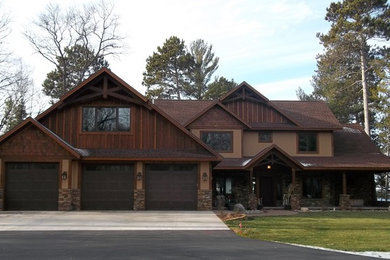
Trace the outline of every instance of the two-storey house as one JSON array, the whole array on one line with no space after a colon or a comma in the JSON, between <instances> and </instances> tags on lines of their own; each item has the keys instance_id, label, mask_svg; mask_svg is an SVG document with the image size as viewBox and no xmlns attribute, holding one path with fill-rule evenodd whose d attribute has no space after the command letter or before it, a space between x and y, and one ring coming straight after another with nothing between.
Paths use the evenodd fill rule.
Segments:
<instances>
[{"instance_id":1,"label":"two-storey house","mask_svg":"<svg viewBox=\"0 0 390 260\"><path fill-rule=\"evenodd\" d=\"M317 207L333 206L374 205L376 201L374 179L374 173L390 170L390 159L382 154L358 125L341 125L324 102L271 101L244 82L217 101L171 100L148 100L108 69L102 69L65 95L56 103L34 119L30 117L0 138L0 208L4 210L80 210L120 209L125 210L164 209L208 210L218 206L229 206L239 202L247 207L291 205L294 209L302 206Z\"/></svg>"}]
</instances>

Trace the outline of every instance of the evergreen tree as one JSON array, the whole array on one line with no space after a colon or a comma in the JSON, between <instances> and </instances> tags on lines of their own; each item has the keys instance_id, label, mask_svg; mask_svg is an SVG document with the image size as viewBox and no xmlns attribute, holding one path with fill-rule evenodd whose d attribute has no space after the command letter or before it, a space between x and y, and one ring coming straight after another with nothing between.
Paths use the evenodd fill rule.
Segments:
<instances>
[{"instance_id":1,"label":"evergreen tree","mask_svg":"<svg viewBox=\"0 0 390 260\"><path fill-rule=\"evenodd\" d=\"M213 74L218 68L218 64L219 58L215 56L214 52L212 50L212 45L209 45L202 40L203 39L199 39L190 43L190 52L194 59L194 65L191 74L192 84L190 84L188 89L186 89L186 94L188 97L192 97L198 100L205 99L205 94L208 88L208 84Z\"/></svg>"},{"instance_id":2,"label":"evergreen tree","mask_svg":"<svg viewBox=\"0 0 390 260\"><path fill-rule=\"evenodd\" d=\"M190 75L194 64L194 60L190 53L186 49L184 41L175 36L172 36L168 39L167 39L162 47L157 47L157 51L147 58L146 70L143 74L143 80L142 84L147 87L146 94L148 98L153 98L180 99L185 95L185 90L188 89L191 81Z\"/></svg>"},{"instance_id":3,"label":"evergreen tree","mask_svg":"<svg viewBox=\"0 0 390 260\"><path fill-rule=\"evenodd\" d=\"M381 54L385 48L375 45L375 42L368 42L373 39L389 40L390 32L390 12L386 0L345 0L342 2L332 3L328 9L325 19L331 23L331 28L327 34L319 34L318 36L325 49L325 53L317 57L318 68L313 79L314 92L310 96L300 91L301 98L309 98L322 99L328 102L333 111L342 122L355 121L361 122L363 118L365 132L370 135L370 124L375 120L370 115L379 101L377 85L384 79L377 72L381 69L376 66L381 63L377 61L383 58Z\"/></svg>"},{"instance_id":4,"label":"evergreen tree","mask_svg":"<svg viewBox=\"0 0 390 260\"><path fill-rule=\"evenodd\" d=\"M215 78L214 82L213 82L208 85L208 89L204 96L204 99L208 99L215 100L219 99L224 95L230 91L232 89L237 86L237 84L232 78L229 82L225 77L217 77L219 78Z\"/></svg>"},{"instance_id":5,"label":"evergreen tree","mask_svg":"<svg viewBox=\"0 0 390 260\"><path fill-rule=\"evenodd\" d=\"M58 65L56 69L48 73L43 85L43 90L46 95L50 96L54 100L58 99L67 92L79 84L89 76L103 67L108 67L108 63L102 55L97 55L87 48L81 45L76 45L69 48L65 48L64 52L65 54L61 57L57 57Z\"/></svg>"}]
</instances>

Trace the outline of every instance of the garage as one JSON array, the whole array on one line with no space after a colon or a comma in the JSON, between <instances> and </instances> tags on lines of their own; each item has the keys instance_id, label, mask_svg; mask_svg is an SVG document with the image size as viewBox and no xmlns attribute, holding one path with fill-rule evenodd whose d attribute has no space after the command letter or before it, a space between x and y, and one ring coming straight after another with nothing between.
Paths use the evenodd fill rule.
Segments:
<instances>
[{"instance_id":1,"label":"garage","mask_svg":"<svg viewBox=\"0 0 390 260\"><path fill-rule=\"evenodd\" d=\"M165 164L151 164L146 166L146 208L150 210L197 210L197 186L198 174L197 165L191 164L177 164L173 165Z\"/></svg>"},{"instance_id":2,"label":"garage","mask_svg":"<svg viewBox=\"0 0 390 260\"><path fill-rule=\"evenodd\" d=\"M6 163L5 192L5 208L8 210L58 210L58 185L59 181L58 174L58 163Z\"/></svg>"},{"instance_id":3,"label":"garage","mask_svg":"<svg viewBox=\"0 0 390 260\"><path fill-rule=\"evenodd\" d=\"M81 205L83 210L133 210L133 179L134 174L133 165L101 164L88 165L83 165L81 195Z\"/></svg>"}]
</instances>

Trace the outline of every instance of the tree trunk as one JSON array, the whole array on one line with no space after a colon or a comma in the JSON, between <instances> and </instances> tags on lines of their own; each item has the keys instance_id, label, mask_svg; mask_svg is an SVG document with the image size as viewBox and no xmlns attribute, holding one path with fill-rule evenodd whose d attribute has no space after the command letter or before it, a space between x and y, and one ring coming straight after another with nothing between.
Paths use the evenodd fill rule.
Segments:
<instances>
[{"instance_id":1,"label":"tree trunk","mask_svg":"<svg viewBox=\"0 0 390 260\"><path fill-rule=\"evenodd\" d=\"M361 75L362 83L363 97L364 117L364 129L366 133L370 136L369 116L368 103L368 92L367 87L366 72L367 64L366 57L364 51L364 44L362 44L360 52L361 66Z\"/></svg>"}]
</instances>

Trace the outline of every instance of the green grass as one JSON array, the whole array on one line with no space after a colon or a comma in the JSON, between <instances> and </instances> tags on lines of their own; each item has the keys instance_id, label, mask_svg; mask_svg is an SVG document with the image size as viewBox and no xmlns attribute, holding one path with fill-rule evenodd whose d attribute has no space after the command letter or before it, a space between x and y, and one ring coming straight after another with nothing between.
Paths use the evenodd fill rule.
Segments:
<instances>
[{"instance_id":1,"label":"green grass","mask_svg":"<svg viewBox=\"0 0 390 260\"><path fill-rule=\"evenodd\" d=\"M378 212L374 211L360 212L309 212L291 216L265 217L255 217L242 220L242 229L239 228L240 220L228 221L226 224L234 231L241 236L256 239L291 243L351 251L390 251L390 212Z\"/></svg>"}]
</instances>

